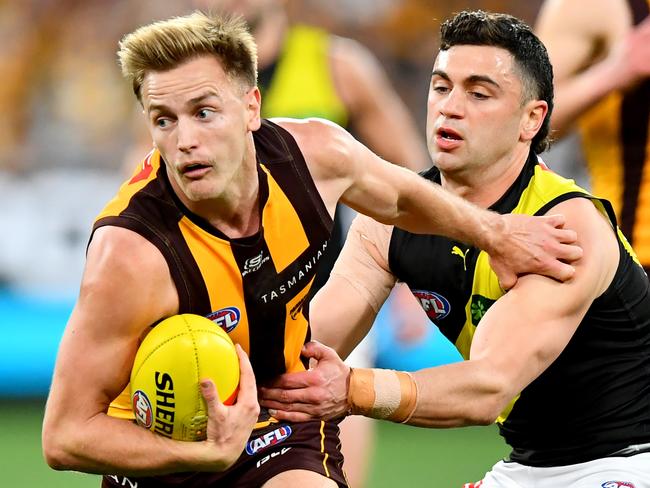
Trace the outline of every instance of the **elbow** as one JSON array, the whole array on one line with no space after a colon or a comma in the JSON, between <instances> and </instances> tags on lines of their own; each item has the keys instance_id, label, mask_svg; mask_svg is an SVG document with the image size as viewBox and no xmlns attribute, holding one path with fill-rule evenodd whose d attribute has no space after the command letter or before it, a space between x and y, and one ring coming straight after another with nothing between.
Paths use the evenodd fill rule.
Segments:
<instances>
[{"instance_id":1,"label":"elbow","mask_svg":"<svg viewBox=\"0 0 650 488\"><path fill-rule=\"evenodd\" d=\"M42 451L45 461L49 467L55 470L70 470L75 469L74 458L72 454L71 444L68 440L66 434L57 429L44 425L42 436Z\"/></svg>"},{"instance_id":2,"label":"elbow","mask_svg":"<svg viewBox=\"0 0 650 488\"><path fill-rule=\"evenodd\" d=\"M44 438L43 441L42 450L45 461L49 467L55 470L65 470L70 468L65 461L65 450L55 442Z\"/></svg>"},{"instance_id":3,"label":"elbow","mask_svg":"<svg viewBox=\"0 0 650 488\"><path fill-rule=\"evenodd\" d=\"M508 406L514 395L506 385L500 385L496 383L492 383L489 388L484 391L483 394L477 397L474 403L474 408L470 409L469 418L469 424L485 426L494 424Z\"/></svg>"}]
</instances>

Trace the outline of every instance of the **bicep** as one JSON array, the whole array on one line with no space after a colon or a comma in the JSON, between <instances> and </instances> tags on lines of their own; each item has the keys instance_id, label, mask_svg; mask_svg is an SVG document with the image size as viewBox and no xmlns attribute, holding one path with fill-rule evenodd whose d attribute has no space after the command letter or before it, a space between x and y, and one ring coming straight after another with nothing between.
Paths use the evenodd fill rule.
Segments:
<instances>
[{"instance_id":1,"label":"bicep","mask_svg":"<svg viewBox=\"0 0 650 488\"><path fill-rule=\"evenodd\" d=\"M607 289L614 275L618 261L618 247L613 228L588 200L579 198L564 202L551 209L552 213L560 212L567 217L567 226L578 232L578 242L585 254L575 265L576 271L574 278L563 283L537 275L529 275L520 278L515 286L502 297L487 311L476 330L469 358L483 361L508 385L512 396L516 395L547 368L565 348L594 300Z\"/></svg>"},{"instance_id":2,"label":"bicep","mask_svg":"<svg viewBox=\"0 0 650 488\"><path fill-rule=\"evenodd\" d=\"M88 419L95 415L106 411L108 405L128 383L131 366L142 336L154 322L173 311L174 299L166 279L168 272L163 256L150 244L138 236L135 245L130 231L112 228L101 232L90 245L79 298L66 327L59 349L51 394L48 404L52 409L58 408Z\"/></svg>"},{"instance_id":3,"label":"bicep","mask_svg":"<svg viewBox=\"0 0 650 488\"><path fill-rule=\"evenodd\" d=\"M277 123L292 134L301 150L318 191L331 215L339 201L362 213L373 217L383 222L391 222L398 217L400 197L423 191L426 184L425 180L412 171L389 163L375 154L338 125L321 119L294 120L290 119L274 119Z\"/></svg>"}]
</instances>

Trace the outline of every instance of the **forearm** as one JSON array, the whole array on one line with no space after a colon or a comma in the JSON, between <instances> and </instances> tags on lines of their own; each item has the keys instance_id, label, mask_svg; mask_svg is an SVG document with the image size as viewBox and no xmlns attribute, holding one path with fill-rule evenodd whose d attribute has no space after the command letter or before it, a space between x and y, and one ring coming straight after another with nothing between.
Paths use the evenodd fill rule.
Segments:
<instances>
[{"instance_id":1,"label":"forearm","mask_svg":"<svg viewBox=\"0 0 650 488\"><path fill-rule=\"evenodd\" d=\"M394 372L386 370L353 370L350 380L349 399L352 413L418 426L436 428L446 428L473 425L486 425L492 423L507 404L510 393L492 376L482 372L472 362L463 362L422 370L415 373ZM412 385L409 381L407 375L411 377Z\"/></svg>"},{"instance_id":2,"label":"forearm","mask_svg":"<svg viewBox=\"0 0 650 488\"><path fill-rule=\"evenodd\" d=\"M466 361L424 370L413 374L418 386L419 395L416 408L408 423L412 425L436 428L442 428L475 425L488 425L494 422L515 394L493 374L488 371L482 371L474 361Z\"/></svg>"},{"instance_id":3,"label":"forearm","mask_svg":"<svg viewBox=\"0 0 650 488\"><path fill-rule=\"evenodd\" d=\"M476 246L489 252L493 247L495 237L502 235L504 223L498 214L478 207L466 200L444 189L440 185L432 183L420 177L415 176L413 181L408 182L408 188L403 188L398 201L398 215L391 224L414 233L442 235L452 239Z\"/></svg>"},{"instance_id":4,"label":"forearm","mask_svg":"<svg viewBox=\"0 0 650 488\"><path fill-rule=\"evenodd\" d=\"M142 476L187 471L218 471L226 468L215 463L210 466L206 454L206 442L187 442L175 441L153 433L130 421L112 418L103 413L95 416L81 425L77 425L68 420L58 422L56 429L48 428L43 431L43 446L47 462L52 468L60 470L73 470L91 473Z\"/></svg>"},{"instance_id":5,"label":"forearm","mask_svg":"<svg viewBox=\"0 0 650 488\"><path fill-rule=\"evenodd\" d=\"M557 82L555 89L555 105L551 119L552 128L564 133L580 116L610 93L623 87L622 75L610 61L606 59L572 77Z\"/></svg>"}]
</instances>

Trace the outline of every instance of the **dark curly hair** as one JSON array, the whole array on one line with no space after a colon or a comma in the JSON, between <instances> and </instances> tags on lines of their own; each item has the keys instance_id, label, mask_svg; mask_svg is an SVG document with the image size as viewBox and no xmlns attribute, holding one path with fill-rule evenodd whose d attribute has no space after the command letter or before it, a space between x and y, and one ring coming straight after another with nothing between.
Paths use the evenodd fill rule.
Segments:
<instances>
[{"instance_id":1,"label":"dark curly hair","mask_svg":"<svg viewBox=\"0 0 650 488\"><path fill-rule=\"evenodd\" d=\"M548 105L548 113L539 131L532 140L532 149L538 154L549 148L550 142L550 119L553 108L553 72L546 48L528 25L519 19L507 14L478 11L462 11L441 25L441 50L444 51L456 45L484 45L502 48L511 53L515 61L515 66L521 78L523 86L523 104L534 99L546 101Z\"/></svg>"}]
</instances>

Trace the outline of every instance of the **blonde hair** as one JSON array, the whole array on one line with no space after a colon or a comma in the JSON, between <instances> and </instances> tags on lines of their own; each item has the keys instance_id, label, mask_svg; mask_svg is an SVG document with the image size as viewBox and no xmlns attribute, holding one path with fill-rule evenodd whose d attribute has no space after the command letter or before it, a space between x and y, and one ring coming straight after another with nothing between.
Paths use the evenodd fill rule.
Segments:
<instances>
[{"instance_id":1,"label":"blonde hair","mask_svg":"<svg viewBox=\"0 0 650 488\"><path fill-rule=\"evenodd\" d=\"M198 10L189 15L156 22L143 26L124 37L119 44L118 56L123 76L131 81L135 95L141 102L141 86L147 71L162 71L171 69L195 57L205 55L214 55L220 62L227 75L242 82L249 88L257 85L257 48L244 20L240 17L208 15Z\"/></svg>"}]
</instances>

